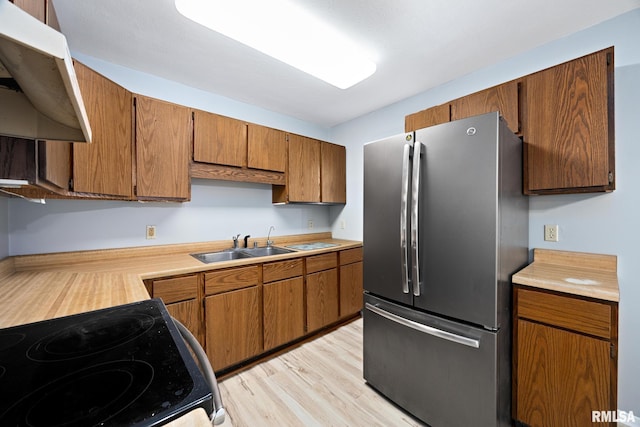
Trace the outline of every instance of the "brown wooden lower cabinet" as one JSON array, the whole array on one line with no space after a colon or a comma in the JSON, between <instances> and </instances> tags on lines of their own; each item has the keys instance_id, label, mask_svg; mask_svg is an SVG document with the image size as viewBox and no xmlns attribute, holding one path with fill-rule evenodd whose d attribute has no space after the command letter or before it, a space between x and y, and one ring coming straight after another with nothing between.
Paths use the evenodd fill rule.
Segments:
<instances>
[{"instance_id":1,"label":"brown wooden lower cabinet","mask_svg":"<svg viewBox=\"0 0 640 427\"><path fill-rule=\"evenodd\" d=\"M266 284L263 287L263 316L264 338L264 351L269 350L292 341L304 335L305 318L304 315L304 281L302 277L295 277L297 278L288 279Z\"/></svg>"},{"instance_id":2,"label":"brown wooden lower cabinet","mask_svg":"<svg viewBox=\"0 0 640 427\"><path fill-rule=\"evenodd\" d=\"M361 311L363 304L363 275L362 248L356 248L345 250L340 252L339 301L339 317L343 318L351 316Z\"/></svg>"},{"instance_id":3,"label":"brown wooden lower cabinet","mask_svg":"<svg viewBox=\"0 0 640 427\"><path fill-rule=\"evenodd\" d=\"M615 426L615 423L601 422L592 422L592 411L617 411L617 304L557 293L516 286L514 293L515 321L514 327L513 417L523 426Z\"/></svg>"},{"instance_id":4,"label":"brown wooden lower cabinet","mask_svg":"<svg viewBox=\"0 0 640 427\"><path fill-rule=\"evenodd\" d=\"M146 280L145 283L152 297L162 298L170 314L186 326L198 339L203 346L215 371L225 370L274 349L285 345L325 327L357 314L362 309L362 247L340 251L232 268L221 269L190 275Z\"/></svg>"},{"instance_id":5,"label":"brown wooden lower cabinet","mask_svg":"<svg viewBox=\"0 0 640 427\"><path fill-rule=\"evenodd\" d=\"M217 371L243 361L263 352L262 299L262 286L254 286L248 288L227 292L205 297L206 330L207 334L206 341L206 352L214 370Z\"/></svg>"},{"instance_id":6,"label":"brown wooden lower cabinet","mask_svg":"<svg viewBox=\"0 0 640 427\"><path fill-rule=\"evenodd\" d=\"M307 319L307 333L316 330L335 322L339 319L338 294L338 268L335 268L306 275L306 297Z\"/></svg>"},{"instance_id":7,"label":"brown wooden lower cabinet","mask_svg":"<svg viewBox=\"0 0 640 427\"><path fill-rule=\"evenodd\" d=\"M197 338L201 345L205 344L203 315L199 295L199 284L198 275L185 276L162 279L156 279L149 282L150 289L150 293L153 298L161 298L166 306L168 311L171 316L179 321Z\"/></svg>"}]
</instances>

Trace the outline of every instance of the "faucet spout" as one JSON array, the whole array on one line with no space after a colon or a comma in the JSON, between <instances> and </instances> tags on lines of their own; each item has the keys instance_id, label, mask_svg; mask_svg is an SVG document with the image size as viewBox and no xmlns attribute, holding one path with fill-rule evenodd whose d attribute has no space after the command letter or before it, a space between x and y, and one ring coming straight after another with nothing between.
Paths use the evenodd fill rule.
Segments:
<instances>
[{"instance_id":1,"label":"faucet spout","mask_svg":"<svg viewBox=\"0 0 640 427\"><path fill-rule=\"evenodd\" d=\"M243 239L244 241L244 248L248 248L248 238L252 236L248 235L245 235Z\"/></svg>"},{"instance_id":2,"label":"faucet spout","mask_svg":"<svg viewBox=\"0 0 640 427\"><path fill-rule=\"evenodd\" d=\"M268 232L267 243L266 241L267 247L268 247L272 246L274 242L270 240L270 234L272 230L275 230L275 227L272 225L271 225Z\"/></svg>"}]
</instances>

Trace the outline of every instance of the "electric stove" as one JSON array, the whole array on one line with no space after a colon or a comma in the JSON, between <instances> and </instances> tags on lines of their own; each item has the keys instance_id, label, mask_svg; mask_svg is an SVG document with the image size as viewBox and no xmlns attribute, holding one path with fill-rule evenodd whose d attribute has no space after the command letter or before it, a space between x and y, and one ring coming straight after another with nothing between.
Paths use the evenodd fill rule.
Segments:
<instances>
[{"instance_id":1,"label":"electric stove","mask_svg":"<svg viewBox=\"0 0 640 427\"><path fill-rule=\"evenodd\" d=\"M0 330L0 426L46 426L84 427L90 426L160 426L200 406L210 415L213 411L212 391L189 352L181 336L161 300L151 299L140 302L8 328Z\"/></svg>"}]
</instances>

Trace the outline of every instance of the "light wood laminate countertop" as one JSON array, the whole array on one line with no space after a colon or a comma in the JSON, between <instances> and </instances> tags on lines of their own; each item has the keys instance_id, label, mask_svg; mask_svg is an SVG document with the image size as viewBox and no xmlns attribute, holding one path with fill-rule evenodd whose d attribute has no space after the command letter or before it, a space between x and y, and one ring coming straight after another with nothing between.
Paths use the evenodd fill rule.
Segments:
<instances>
[{"instance_id":1,"label":"light wood laminate countertop","mask_svg":"<svg viewBox=\"0 0 640 427\"><path fill-rule=\"evenodd\" d=\"M534 253L534 259L532 263L514 275L512 279L512 283L597 299L615 302L619 302L619 289L617 275L617 257L613 255L605 255L588 253L548 250L535 248Z\"/></svg>"},{"instance_id":2,"label":"light wood laminate countertop","mask_svg":"<svg viewBox=\"0 0 640 427\"><path fill-rule=\"evenodd\" d=\"M265 257L248 258L207 264L202 263L189 254L194 253L217 251L229 248L231 241L226 241L87 251L17 256L0 260L0 328L34 322L148 299L149 295L144 285L143 280L281 260L360 247L362 242L333 239L330 232L300 235L274 237L275 246L282 247L287 245L314 242L335 243L335 247L313 250L295 251L290 253ZM263 247L266 243L266 238L250 240L251 244L255 240Z\"/></svg>"}]
</instances>

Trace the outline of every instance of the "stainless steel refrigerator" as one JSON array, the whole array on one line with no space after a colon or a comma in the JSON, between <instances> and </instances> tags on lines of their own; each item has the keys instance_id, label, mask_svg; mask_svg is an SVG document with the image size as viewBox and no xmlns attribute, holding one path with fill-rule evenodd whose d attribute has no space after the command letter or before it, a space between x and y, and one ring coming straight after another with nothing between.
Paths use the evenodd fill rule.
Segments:
<instances>
[{"instance_id":1,"label":"stainless steel refrigerator","mask_svg":"<svg viewBox=\"0 0 640 427\"><path fill-rule=\"evenodd\" d=\"M510 426L511 376L511 275L528 262L528 200L522 193L522 143L508 128L498 113L488 113L364 144L364 377L367 383L401 407L433 427L460 426Z\"/></svg>"}]
</instances>

